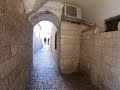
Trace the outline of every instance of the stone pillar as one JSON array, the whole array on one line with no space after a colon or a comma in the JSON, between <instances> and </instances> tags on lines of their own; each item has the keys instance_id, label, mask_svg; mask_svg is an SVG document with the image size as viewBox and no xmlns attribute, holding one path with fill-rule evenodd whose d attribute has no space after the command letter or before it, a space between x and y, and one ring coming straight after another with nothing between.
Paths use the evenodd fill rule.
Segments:
<instances>
[{"instance_id":1,"label":"stone pillar","mask_svg":"<svg viewBox=\"0 0 120 90\"><path fill-rule=\"evenodd\" d=\"M79 63L80 43L80 39L79 41L80 35L79 36L80 32L80 25L78 24L76 24L68 22L63 21L61 24L61 55L60 66L60 70L62 74L70 74L77 71Z\"/></svg>"}]
</instances>

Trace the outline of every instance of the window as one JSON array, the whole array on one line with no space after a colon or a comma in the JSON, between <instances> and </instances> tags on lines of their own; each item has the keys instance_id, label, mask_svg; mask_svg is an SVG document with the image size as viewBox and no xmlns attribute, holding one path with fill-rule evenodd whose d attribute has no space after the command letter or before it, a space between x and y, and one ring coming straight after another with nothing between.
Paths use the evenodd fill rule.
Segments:
<instances>
[{"instance_id":1,"label":"window","mask_svg":"<svg viewBox=\"0 0 120 90\"><path fill-rule=\"evenodd\" d=\"M120 22L120 15L117 16L113 17L112 17L106 20L105 19L106 28L106 32L113 31L117 31L118 29L117 25L118 27L118 22Z\"/></svg>"}]
</instances>

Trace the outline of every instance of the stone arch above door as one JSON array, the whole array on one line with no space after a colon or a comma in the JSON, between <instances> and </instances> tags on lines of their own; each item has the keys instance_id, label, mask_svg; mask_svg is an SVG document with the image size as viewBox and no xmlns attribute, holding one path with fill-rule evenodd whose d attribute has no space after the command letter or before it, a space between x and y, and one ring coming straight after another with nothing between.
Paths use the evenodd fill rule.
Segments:
<instances>
[{"instance_id":1,"label":"stone arch above door","mask_svg":"<svg viewBox=\"0 0 120 90\"><path fill-rule=\"evenodd\" d=\"M38 13L36 13L32 18L31 16L30 20L33 26L34 26L39 22L44 20L52 22L57 28L59 31L61 22L60 18L53 13L49 11L43 11Z\"/></svg>"}]
</instances>

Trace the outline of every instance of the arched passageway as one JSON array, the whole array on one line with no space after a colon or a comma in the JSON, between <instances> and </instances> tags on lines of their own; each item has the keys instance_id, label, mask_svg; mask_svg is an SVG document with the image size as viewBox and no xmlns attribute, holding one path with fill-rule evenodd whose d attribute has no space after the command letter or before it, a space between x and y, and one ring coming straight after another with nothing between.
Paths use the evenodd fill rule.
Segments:
<instances>
[{"instance_id":1,"label":"arched passageway","mask_svg":"<svg viewBox=\"0 0 120 90\"><path fill-rule=\"evenodd\" d=\"M52 55L55 60L55 61L57 64L58 67L58 49L56 45L58 45L59 44L58 39L59 38L55 35L58 34L58 30L54 24L49 21L44 20L46 21L41 21L34 26L33 35L33 54L34 54L42 48L44 48L48 46L49 46L50 52L51 50Z\"/></svg>"},{"instance_id":2,"label":"arched passageway","mask_svg":"<svg viewBox=\"0 0 120 90\"><path fill-rule=\"evenodd\" d=\"M55 77L58 73L60 76L57 63L58 59L57 61L57 48L55 48L55 34L57 33L57 29L55 25L47 21L42 21L37 24L38 25L42 26L41 27L41 35L37 30L38 29L40 30L40 28L35 28L34 27L33 40L33 51L35 51L33 54L33 65L30 77L28 83L27 89L29 90L34 89L46 89L59 88L51 85L53 84L53 83L57 81L55 80L54 79L52 83L51 84L51 80L56 78L56 79L59 77ZM39 43L37 42L39 42L39 38L34 37L36 36L34 34L37 34L38 34L38 37L39 37L39 34L41 40L42 38L43 42ZM44 42L44 37L45 38L48 40L48 36L50 40L50 44L49 45L47 40L47 42ZM47 32L51 33L50 34L50 36L49 36ZM34 50L36 47L37 49L38 50ZM42 47L40 47L41 45L39 44L42 44ZM51 29L52 30L47 30L47 29ZM45 30L47 31L42 31ZM34 32L36 31L36 33ZM46 28L47 27L49 28ZM37 44L39 45L36 45ZM48 82L50 83L47 83Z\"/></svg>"},{"instance_id":3,"label":"arched passageway","mask_svg":"<svg viewBox=\"0 0 120 90\"><path fill-rule=\"evenodd\" d=\"M60 33L61 29L60 31L61 27L61 21L59 17L53 13L49 11L44 11L37 13L33 16L29 18L32 23L33 27L34 26L38 23L43 21L47 21L52 23L52 29L54 30L51 30L51 39L53 39L50 44L51 46L51 51L53 56L56 61L58 68L59 68L60 53ZM56 42L57 44L57 48L55 49L54 50L55 44L54 45L55 40L54 42L55 34L56 32L57 34L57 38Z\"/></svg>"},{"instance_id":4,"label":"arched passageway","mask_svg":"<svg viewBox=\"0 0 120 90\"><path fill-rule=\"evenodd\" d=\"M45 13L38 15L39 20L41 20L41 18L46 20L53 21L52 23L54 24L51 31L51 36L50 40L51 40L50 46L43 43L43 47L37 51L37 52L33 54L33 66L30 77L29 76L28 84L26 88L28 90L32 90L36 89L40 90L44 89L63 90L71 90L78 89L76 90L83 89L96 90L97 88L86 80L81 76L77 74L69 75L61 75L59 71L59 61L58 56L60 52L58 51L60 46L59 37L58 37L60 33L58 33L60 30L60 22L57 21L59 21L53 13L53 16L51 15L52 13L50 12L45 12ZM48 14L44 17L45 16L41 16L45 14ZM46 16L47 18L47 19L45 18ZM55 18L56 18L56 19L52 19ZM50 13L50 17L49 15ZM34 26L34 23L33 24ZM80 83L81 82L83 83Z\"/></svg>"},{"instance_id":5,"label":"arched passageway","mask_svg":"<svg viewBox=\"0 0 120 90\"><path fill-rule=\"evenodd\" d=\"M48 21L41 21L34 26L33 35L33 53L37 52L41 47L42 49L42 46L46 45L50 45L51 39L51 35L52 31L56 31L57 33L57 29L56 26L52 23Z\"/></svg>"}]
</instances>

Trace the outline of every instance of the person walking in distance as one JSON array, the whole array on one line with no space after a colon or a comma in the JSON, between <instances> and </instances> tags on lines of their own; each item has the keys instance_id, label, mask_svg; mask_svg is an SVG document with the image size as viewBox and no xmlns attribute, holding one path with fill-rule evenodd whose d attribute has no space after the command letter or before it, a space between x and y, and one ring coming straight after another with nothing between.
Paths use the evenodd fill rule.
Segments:
<instances>
[{"instance_id":1,"label":"person walking in distance","mask_svg":"<svg viewBox=\"0 0 120 90\"><path fill-rule=\"evenodd\" d=\"M44 45L46 45L46 38L44 36Z\"/></svg>"},{"instance_id":2,"label":"person walking in distance","mask_svg":"<svg viewBox=\"0 0 120 90\"><path fill-rule=\"evenodd\" d=\"M49 37L48 39L48 46L49 44Z\"/></svg>"}]
</instances>

